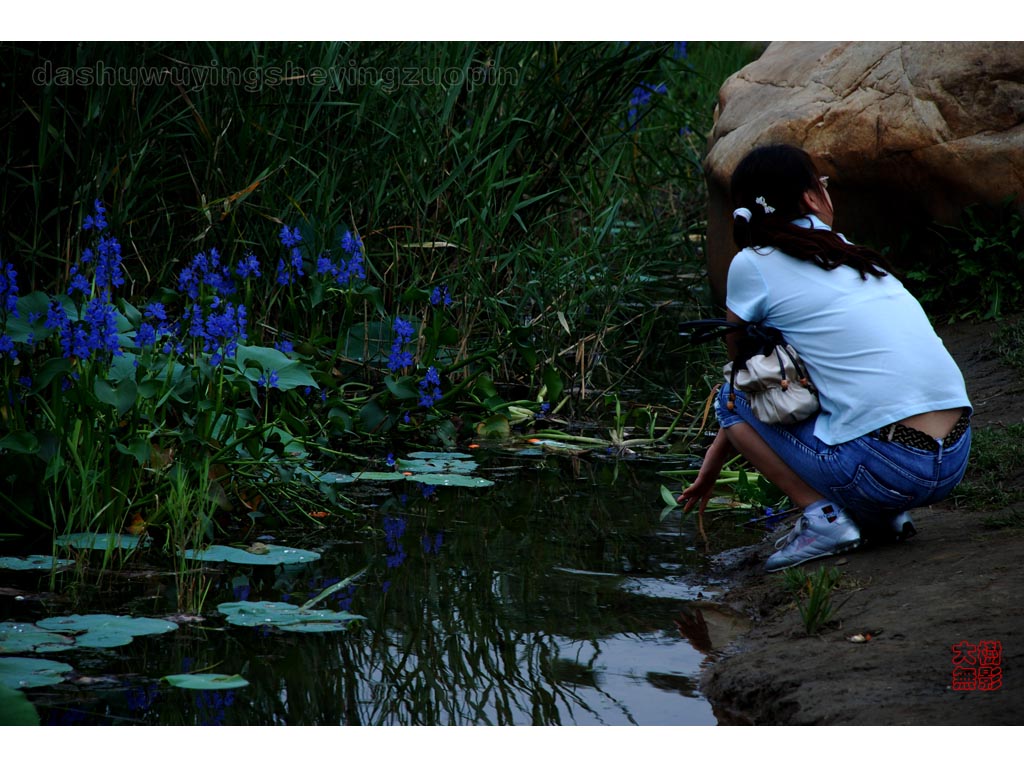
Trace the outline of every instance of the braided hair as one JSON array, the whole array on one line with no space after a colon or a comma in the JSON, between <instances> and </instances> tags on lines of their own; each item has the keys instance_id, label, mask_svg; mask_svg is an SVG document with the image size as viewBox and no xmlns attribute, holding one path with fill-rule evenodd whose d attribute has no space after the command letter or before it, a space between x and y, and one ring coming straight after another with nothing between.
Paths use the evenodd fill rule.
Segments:
<instances>
[{"instance_id":1,"label":"braided hair","mask_svg":"<svg viewBox=\"0 0 1024 768\"><path fill-rule=\"evenodd\" d=\"M805 193L825 195L824 186L811 158L805 151L789 145L768 145L753 150L739 163L731 178L731 195L734 208L733 238L739 247L773 247L794 258L812 263L828 271L846 265L856 269L865 281L868 275L882 277L892 270L882 255L868 248L848 243L832 231L802 227L792 222L810 216L804 201Z\"/></svg>"}]
</instances>

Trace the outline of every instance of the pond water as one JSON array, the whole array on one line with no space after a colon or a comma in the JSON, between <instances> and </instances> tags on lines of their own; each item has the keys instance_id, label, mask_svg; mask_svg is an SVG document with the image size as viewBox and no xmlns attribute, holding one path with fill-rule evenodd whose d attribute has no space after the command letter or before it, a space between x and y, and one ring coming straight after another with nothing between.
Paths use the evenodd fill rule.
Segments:
<instances>
[{"instance_id":1,"label":"pond water","mask_svg":"<svg viewBox=\"0 0 1024 768\"><path fill-rule=\"evenodd\" d=\"M173 633L138 638L120 648L71 650L45 656L71 665L75 672L57 685L24 689L45 724L373 724L612 724L665 725L714 724L717 718L696 686L708 657L682 636L674 621L689 601L717 593L693 518L673 513L661 522L660 471L681 466L665 460L623 460L597 452L571 456L541 454L536 451L492 452L475 473L496 482L488 488L451 488L409 483L359 483L345 488L368 514L360 526L330 522L317 532L275 533L276 542L320 551L319 561L297 566L210 566L202 621L183 622ZM53 614L99 612L165 617L176 611L174 574L134 566L130 564L92 589L76 587L67 575L54 595L39 594L44 576L0 570L0 621L33 621ZM227 625L215 609L220 602L267 600L301 603L366 567L364 575L326 598L322 607L364 615L344 632L313 634ZM170 687L161 677L192 671L242 675L250 685L232 690L195 691ZM719 550L758 539L732 517L710 521L709 535Z\"/></svg>"}]
</instances>

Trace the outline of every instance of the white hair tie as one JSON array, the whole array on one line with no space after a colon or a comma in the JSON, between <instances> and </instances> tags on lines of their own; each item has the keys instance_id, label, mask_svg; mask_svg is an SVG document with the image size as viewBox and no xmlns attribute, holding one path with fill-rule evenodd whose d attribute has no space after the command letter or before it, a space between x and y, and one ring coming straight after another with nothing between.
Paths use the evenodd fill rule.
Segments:
<instances>
[{"instance_id":1,"label":"white hair tie","mask_svg":"<svg viewBox=\"0 0 1024 768\"><path fill-rule=\"evenodd\" d=\"M744 207L740 207L733 211L733 215L734 219L741 218L750 223L752 217L752 213L749 209Z\"/></svg>"}]
</instances>

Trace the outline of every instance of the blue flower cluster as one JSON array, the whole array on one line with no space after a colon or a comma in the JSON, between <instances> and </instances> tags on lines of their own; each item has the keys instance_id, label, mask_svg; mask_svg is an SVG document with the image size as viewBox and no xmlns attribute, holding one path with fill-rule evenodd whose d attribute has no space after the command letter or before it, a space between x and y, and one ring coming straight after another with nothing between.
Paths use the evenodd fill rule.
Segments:
<instances>
[{"instance_id":1,"label":"blue flower cluster","mask_svg":"<svg viewBox=\"0 0 1024 768\"><path fill-rule=\"evenodd\" d=\"M13 316L17 316L17 311L16 307L18 298L17 273L12 263L0 260L0 308L5 313L12 313Z\"/></svg>"},{"instance_id":2,"label":"blue flower cluster","mask_svg":"<svg viewBox=\"0 0 1024 768\"><path fill-rule=\"evenodd\" d=\"M153 302L145 307L143 313L144 318L136 332L134 341L139 348L151 347L155 345L158 339L166 335L173 333L174 329L167 321L167 314L164 305L158 302Z\"/></svg>"},{"instance_id":3,"label":"blue flower cluster","mask_svg":"<svg viewBox=\"0 0 1024 768\"><path fill-rule=\"evenodd\" d=\"M178 290L187 294L191 299L196 300L201 298L204 286L211 287L215 296L230 297L235 291L235 286L231 276L231 270L227 264L222 264L220 255L214 247L208 255L203 251L195 255L189 265L182 269L178 278Z\"/></svg>"},{"instance_id":4,"label":"blue flower cluster","mask_svg":"<svg viewBox=\"0 0 1024 768\"><path fill-rule=\"evenodd\" d=\"M101 201L97 199L94 202L94 213L90 215L86 215L83 221L82 230L85 231L93 230L102 231L106 229L108 225L105 216L105 210L102 205Z\"/></svg>"},{"instance_id":5,"label":"blue flower cluster","mask_svg":"<svg viewBox=\"0 0 1024 768\"><path fill-rule=\"evenodd\" d=\"M648 105L651 99L654 94L667 94L667 86L663 83L656 85L651 85L646 83L642 83L633 90L629 103L629 107L627 121L627 130L635 130L640 120L640 109Z\"/></svg>"},{"instance_id":6,"label":"blue flower cluster","mask_svg":"<svg viewBox=\"0 0 1024 768\"><path fill-rule=\"evenodd\" d=\"M204 312L200 304L187 305L183 314L183 322L188 322L188 336L202 341L202 351L210 354L210 364L214 367L218 367L225 357L230 357L235 354L239 342L246 340L247 311L244 305L220 301L215 297L208 312Z\"/></svg>"},{"instance_id":7,"label":"blue flower cluster","mask_svg":"<svg viewBox=\"0 0 1024 768\"><path fill-rule=\"evenodd\" d=\"M393 329L396 334L392 344L387 366L390 371L395 372L413 364L412 354L405 350L405 345L412 341L415 330L411 323L400 318L396 317L393 324Z\"/></svg>"},{"instance_id":8,"label":"blue flower cluster","mask_svg":"<svg viewBox=\"0 0 1024 768\"><path fill-rule=\"evenodd\" d=\"M279 376L277 370L272 370L264 374L257 380L257 385L262 388L276 388L279 383Z\"/></svg>"},{"instance_id":9,"label":"blue flower cluster","mask_svg":"<svg viewBox=\"0 0 1024 768\"><path fill-rule=\"evenodd\" d=\"M104 358L108 355L122 356L117 334L116 312L112 304L102 297L95 297L88 302L79 321L72 321L62 305L58 301L51 302L45 323L46 328L58 330L63 357L83 360Z\"/></svg>"},{"instance_id":10,"label":"blue flower cluster","mask_svg":"<svg viewBox=\"0 0 1024 768\"><path fill-rule=\"evenodd\" d=\"M236 265L236 274L244 280L254 277L260 277L261 273L258 258L251 252L247 252L239 261Z\"/></svg>"},{"instance_id":11,"label":"blue flower cluster","mask_svg":"<svg viewBox=\"0 0 1024 768\"><path fill-rule=\"evenodd\" d=\"M283 286L289 285L294 282L296 278L304 276L302 254L299 246L302 241L302 237L297 228L290 228L284 224L279 234L279 239L288 251L288 262L282 257L278 259L276 281Z\"/></svg>"},{"instance_id":12,"label":"blue flower cluster","mask_svg":"<svg viewBox=\"0 0 1024 768\"><path fill-rule=\"evenodd\" d=\"M62 304L55 300L50 303L45 323L45 327L58 331L63 357L84 360L95 358L109 360L109 356L122 356L117 329L117 313L112 301L112 289L124 284L120 242L108 235L100 235L94 248L84 248L79 260L71 269L71 284L67 293L73 296L78 292L86 303L73 321ZM100 233L107 228L104 207L97 199L94 203L94 213L85 217L82 230Z\"/></svg>"},{"instance_id":13,"label":"blue flower cluster","mask_svg":"<svg viewBox=\"0 0 1024 768\"><path fill-rule=\"evenodd\" d=\"M339 258L336 263L328 252L320 255L317 261L317 273L321 275L329 275L338 285L347 285L352 281L358 279L365 279L366 276L363 259L362 242L358 235L354 235L350 232L346 232L341 241L341 249L348 256Z\"/></svg>"},{"instance_id":14,"label":"blue flower cluster","mask_svg":"<svg viewBox=\"0 0 1024 768\"><path fill-rule=\"evenodd\" d=\"M424 407L432 407L442 396L439 374L435 367L432 366L428 368L425 376L419 383L420 396L419 404Z\"/></svg>"},{"instance_id":15,"label":"blue flower cluster","mask_svg":"<svg viewBox=\"0 0 1024 768\"><path fill-rule=\"evenodd\" d=\"M224 300L235 293L236 287L230 266L222 262L220 254L214 249L196 254L188 265L178 275L178 289L194 301L183 309L181 324L187 336L202 344L202 351L210 355L210 364L216 368L225 358L235 355L238 343L246 340L247 310L243 304ZM163 322L167 318L161 304L151 304L148 309L152 313ZM168 341L163 348L168 353L172 348L180 354L183 350L183 344ZM157 336L160 331L173 332L175 328L165 324L154 328ZM145 341L151 334L139 328Z\"/></svg>"},{"instance_id":16,"label":"blue flower cluster","mask_svg":"<svg viewBox=\"0 0 1024 768\"><path fill-rule=\"evenodd\" d=\"M434 306L442 305L446 307L452 303L452 298L450 294L448 286L446 285L436 286L432 291L430 297L430 303Z\"/></svg>"},{"instance_id":17,"label":"blue flower cluster","mask_svg":"<svg viewBox=\"0 0 1024 768\"><path fill-rule=\"evenodd\" d=\"M0 319L6 320L6 315L17 316L18 289L17 284L17 273L11 263L0 260ZM7 356L13 360L17 360L17 353L12 338L6 334L0 334L0 357Z\"/></svg>"},{"instance_id":18,"label":"blue flower cluster","mask_svg":"<svg viewBox=\"0 0 1024 768\"><path fill-rule=\"evenodd\" d=\"M94 296L103 296L109 299L110 292L115 288L124 284L121 250L118 240L108 235L100 235L94 249L85 247L78 262L70 270L71 282L67 294L81 293L83 297ZM101 201L94 200L94 213L85 217L82 227L83 231L94 231L101 234L108 226ZM91 279L86 273L91 269L92 275Z\"/></svg>"}]
</instances>

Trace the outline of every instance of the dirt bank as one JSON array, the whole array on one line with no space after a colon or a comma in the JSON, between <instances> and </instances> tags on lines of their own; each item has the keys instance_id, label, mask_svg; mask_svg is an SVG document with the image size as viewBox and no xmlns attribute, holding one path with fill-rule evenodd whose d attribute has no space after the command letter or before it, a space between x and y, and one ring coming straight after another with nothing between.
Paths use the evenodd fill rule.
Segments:
<instances>
[{"instance_id":1,"label":"dirt bank","mask_svg":"<svg viewBox=\"0 0 1024 768\"><path fill-rule=\"evenodd\" d=\"M780 576L763 574L763 562L772 549L769 543L723 559L722 571L735 585L721 601L754 619L754 629L730 644L704 674L703 689L723 723L786 724L1022 724L1024 715L1024 527L992 530L980 522L999 510L968 512L945 505L914 511L919 534L908 542L866 549L809 564L806 570L816 570L819 564L839 566L844 576L834 597L837 621L813 637L806 636L795 606ZM966 376L975 411L975 427L1024 423L1024 383L1020 374L1004 365L991 349L992 324L963 324L939 329ZM1002 645L1002 683L998 690L953 690L953 645L995 640ZM856 644L846 638L870 632L870 641ZM1005 483L1024 484L1024 475L1007 475Z\"/></svg>"}]
</instances>

